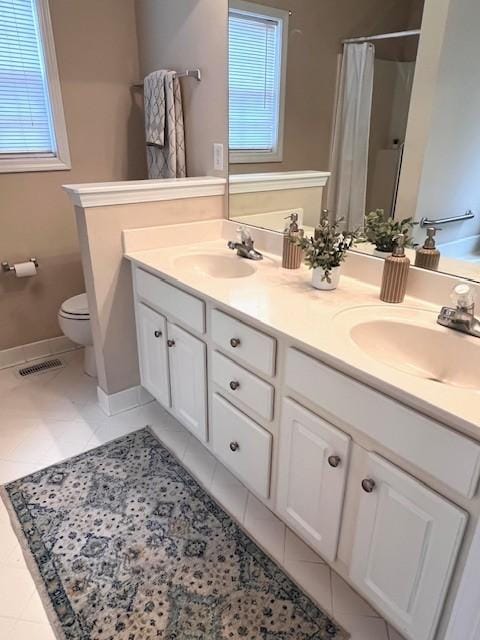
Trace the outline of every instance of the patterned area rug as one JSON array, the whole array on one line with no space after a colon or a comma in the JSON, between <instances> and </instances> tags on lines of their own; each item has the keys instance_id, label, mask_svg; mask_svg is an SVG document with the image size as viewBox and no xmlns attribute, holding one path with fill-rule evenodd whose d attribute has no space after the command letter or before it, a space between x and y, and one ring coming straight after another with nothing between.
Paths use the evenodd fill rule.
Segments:
<instances>
[{"instance_id":1,"label":"patterned area rug","mask_svg":"<svg viewBox=\"0 0 480 640\"><path fill-rule=\"evenodd\" d=\"M6 485L1 491L56 634L62 640L246 640L345 640L349 636L321 611L252 541L200 486L147 428Z\"/></svg>"}]
</instances>

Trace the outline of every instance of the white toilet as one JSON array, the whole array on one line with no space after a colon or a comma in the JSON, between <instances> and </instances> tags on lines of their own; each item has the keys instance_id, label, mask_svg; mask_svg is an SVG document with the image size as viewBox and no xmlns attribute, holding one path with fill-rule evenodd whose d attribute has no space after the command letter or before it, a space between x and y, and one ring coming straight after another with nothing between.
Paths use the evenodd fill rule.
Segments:
<instances>
[{"instance_id":1,"label":"white toilet","mask_svg":"<svg viewBox=\"0 0 480 640\"><path fill-rule=\"evenodd\" d=\"M58 313L58 319L59 325L64 335L77 344L84 346L84 370L86 374L95 378L97 374L93 343L89 308L86 292L72 297L63 302Z\"/></svg>"}]
</instances>

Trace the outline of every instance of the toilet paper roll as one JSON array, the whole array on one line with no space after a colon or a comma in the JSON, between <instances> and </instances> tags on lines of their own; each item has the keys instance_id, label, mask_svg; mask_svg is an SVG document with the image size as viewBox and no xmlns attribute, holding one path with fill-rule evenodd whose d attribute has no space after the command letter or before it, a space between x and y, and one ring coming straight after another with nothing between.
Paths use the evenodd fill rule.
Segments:
<instances>
[{"instance_id":1,"label":"toilet paper roll","mask_svg":"<svg viewBox=\"0 0 480 640\"><path fill-rule=\"evenodd\" d=\"M15 270L15 274L17 278L30 277L36 275L37 271L35 264L30 261L28 262L18 263L13 265Z\"/></svg>"}]
</instances>

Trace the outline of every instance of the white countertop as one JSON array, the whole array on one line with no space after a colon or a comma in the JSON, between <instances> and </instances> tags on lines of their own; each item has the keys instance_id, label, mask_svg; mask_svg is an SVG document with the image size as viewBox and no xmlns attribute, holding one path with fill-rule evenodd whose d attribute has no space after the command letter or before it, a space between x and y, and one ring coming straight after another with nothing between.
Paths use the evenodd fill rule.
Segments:
<instances>
[{"instance_id":1,"label":"white countertop","mask_svg":"<svg viewBox=\"0 0 480 640\"><path fill-rule=\"evenodd\" d=\"M378 287L342 275L337 291L317 291L310 286L311 272L305 267L295 270L282 269L280 257L264 252L264 261L252 262L257 271L252 275L242 278L214 278L175 263L178 257L189 254L212 253L232 256L232 252L226 248L224 239L152 250L126 252L125 257L138 265L159 276L235 312L254 325L259 325L266 332L280 334L333 367L416 409L480 441L480 392L441 384L397 370L370 357L356 345L336 317L339 312L353 307L375 305L390 306L380 302ZM416 308L431 312L434 327L439 308L417 299L407 297L402 305L390 305L397 308L411 309L414 316Z\"/></svg>"}]
</instances>

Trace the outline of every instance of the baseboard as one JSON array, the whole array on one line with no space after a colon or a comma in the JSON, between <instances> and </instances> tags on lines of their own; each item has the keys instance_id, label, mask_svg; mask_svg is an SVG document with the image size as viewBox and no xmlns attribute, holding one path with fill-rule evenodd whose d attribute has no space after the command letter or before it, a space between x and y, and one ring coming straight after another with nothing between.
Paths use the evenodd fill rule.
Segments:
<instances>
[{"instance_id":1,"label":"baseboard","mask_svg":"<svg viewBox=\"0 0 480 640\"><path fill-rule=\"evenodd\" d=\"M98 403L100 407L107 416L112 416L117 414L149 403L154 399L152 395L141 386L137 386L112 394L108 394L99 387L97 387L97 391Z\"/></svg>"},{"instance_id":2,"label":"baseboard","mask_svg":"<svg viewBox=\"0 0 480 640\"><path fill-rule=\"evenodd\" d=\"M0 369L11 367L29 362L30 361L48 357L77 349L80 347L64 336L59 336L54 338L39 341L0 351Z\"/></svg>"}]
</instances>

